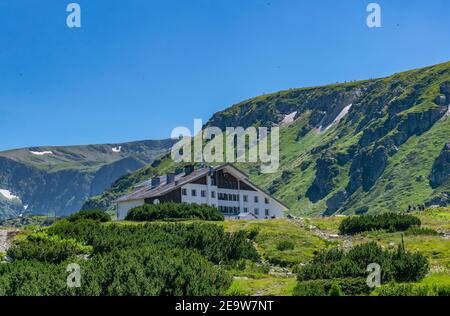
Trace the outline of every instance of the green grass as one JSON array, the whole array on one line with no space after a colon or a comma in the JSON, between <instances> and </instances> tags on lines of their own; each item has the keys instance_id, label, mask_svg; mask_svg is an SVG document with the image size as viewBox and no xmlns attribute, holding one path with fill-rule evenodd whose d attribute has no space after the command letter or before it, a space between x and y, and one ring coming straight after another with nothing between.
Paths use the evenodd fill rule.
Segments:
<instances>
[{"instance_id":1,"label":"green grass","mask_svg":"<svg viewBox=\"0 0 450 316\"><path fill-rule=\"evenodd\" d=\"M298 225L290 221L282 219L277 220L255 221L226 221L222 223L227 231L259 229L259 233L255 241L256 243L258 252L269 262L280 266L289 267L309 261L313 256L314 252L329 246L327 242L312 234ZM294 245L294 249L281 251L276 248L280 241L291 241Z\"/></svg>"},{"instance_id":2,"label":"green grass","mask_svg":"<svg viewBox=\"0 0 450 316\"><path fill-rule=\"evenodd\" d=\"M263 277L254 279L245 277L239 277L234 279L232 283L230 288L227 290L226 295L253 296L292 296L294 288L296 284L296 277L279 277L267 275Z\"/></svg>"},{"instance_id":3,"label":"green grass","mask_svg":"<svg viewBox=\"0 0 450 316\"><path fill-rule=\"evenodd\" d=\"M339 227L339 226L342 221L345 217L341 216L336 216L332 217L317 217L303 218L306 224L314 226L322 230L331 230L336 232L337 234Z\"/></svg>"}]
</instances>

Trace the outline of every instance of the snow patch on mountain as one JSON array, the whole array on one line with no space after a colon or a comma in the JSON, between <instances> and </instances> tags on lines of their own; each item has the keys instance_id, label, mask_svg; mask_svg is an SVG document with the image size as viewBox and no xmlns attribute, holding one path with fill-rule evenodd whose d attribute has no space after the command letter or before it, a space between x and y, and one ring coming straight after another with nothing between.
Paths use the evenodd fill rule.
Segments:
<instances>
[{"instance_id":1,"label":"snow patch on mountain","mask_svg":"<svg viewBox=\"0 0 450 316\"><path fill-rule=\"evenodd\" d=\"M1 195L7 199L9 200L18 199L19 199L18 197L14 195L8 190L4 189L0 189L0 195Z\"/></svg>"},{"instance_id":2,"label":"snow patch on mountain","mask_svg":"<svg viewBox=\"0 0 450 316\"><path fill-rule=\"evenodd\" d=\"M54 154L53 153L52 151L44 151L40 152L36 151L30 151L31 154L39 156L50 155Z\"/></svg>"},{"instance_id":3,"label":"snow patch on mountain","mask_svg":"<svg viewBox=\"0 0 450 316\"><path fill-rule=\"evenodd\" d=\"M323 132L327 131L328 130L333 126L339 123L348 113L352 106L352 104L346 106L338 115L331 124L324 128L321 125L320 127L320 131Z\"/></svg>"},{"instance_id":4,"label":"snow patch on mountain","mask_svg":"<svg viewBox=\"0 0 450 316\"><path fill-rule=\"evenodd\" d=\"M119 147L113 147L112 150L114 153L120 153L122 149L122 146L117 146Z\"/></svg>"},{"instance_id":5,"label":"snow patch on mountain","mask_svg":"<svg viewBox=\"0 0 450 316\"><path fill-rule=\"evenodd\" d=\"M297 116L297 111L293 112L289 114L285 115L284 119L282 120L280 124L282 125L286 125L292 123L294 121L296 114Z\"/></svg>"}]
</instances>

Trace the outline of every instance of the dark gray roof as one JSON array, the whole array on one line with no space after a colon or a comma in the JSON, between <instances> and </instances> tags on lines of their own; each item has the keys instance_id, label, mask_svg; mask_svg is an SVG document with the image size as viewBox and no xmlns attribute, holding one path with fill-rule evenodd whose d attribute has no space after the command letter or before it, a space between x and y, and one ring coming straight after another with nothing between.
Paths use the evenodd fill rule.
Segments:
<instances>
[{"instance_id":1,"label":"dark gray roof","mask_svg":"<svg viewBox=\"0 0 450 316\"><path fill-rule=\"evenodd\" d=\"M156 187L152 188L150 182L151 181L146 181L138 185L137 184L137 189L133 192L116 200L116 202L121 202L133 200L138 200L155 197L158 197L168 193L186 184L196 180L208 174L210 170L209 168L201 168L193 171L191 174L187 175L184 173L179 174L175 176L175 181L167 184L166 177L160 177L161 181L160 185Z\"/></svg>"}]
</instances>

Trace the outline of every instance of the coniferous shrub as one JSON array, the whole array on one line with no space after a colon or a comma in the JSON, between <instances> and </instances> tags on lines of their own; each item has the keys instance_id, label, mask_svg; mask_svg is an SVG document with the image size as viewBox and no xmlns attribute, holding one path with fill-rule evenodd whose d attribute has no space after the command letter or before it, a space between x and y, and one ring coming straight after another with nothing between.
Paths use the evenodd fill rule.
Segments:
<instances>
[{"instance_id":1,"label":"coniferous shrub","mask_svg":"<svg viewBox=\"0 0 450 316\"><path fill-rule=\"evenodd\" d=\"M59 263L64 261L71 257L84 254L86 255L92 252L92 247L88 246L85 246L73 239L62 239L57 236L49 236L44 233L37 233L29 236L24 240L17 243L7 251L7 255L14 260L34 260L51 263Z\"/></svg>"},{"instance_id":2,"label":"coniferous shrub","mask_svg":"<svg viewBox=\"0 0 450 316\"><path fill-rule=\"evenodd\" d=\"M323 279L303 281L298 283L294 289L294 296L340 296L344 295L348 296L352 296L364 294L370 294L371 289L367 286L365 278L341 278L339 279Z\"/></svg>"},{"instance_id":3,"label":"coniferous shrub","mask_svg":"<svg viewBox=\"0 0 450 316\"><path fill-rule=\"evenodd\" d=\"M290 250L294 249L294 245L291 241L285 240L278 242L276 246L277 250L281 251Z\"/></svg>"},{"instance_id":4,"label":"coniferous shrub","mask_svg":"<svg viewBox=\"0 0 450 316\"><path fill-rule=\"evenodd\" d=\"M426 285L410 283L391 283L383 286L375 290L375 295L384 296L450 296L450 286L446 285Z\"/></svg>"},{"instance_id":5,"label":"coniferous shrub","mask_svg":"<svg viewBox=\"0 0 450 316\"><path fill-rule=\"evenodd\" d=\"M45 233L33 234L11 250L12 262L0 265L0 295L43 295L47 296L62 295L121 295L220 295L225 293L231 283L231 277L223 268L237 262L256 262L259 257L246 231L227 233L220 225L201 223L184 224L180 223L147 223L139 225L104 224L92 219L82 219L74 222L63 220L48 228ZM82 286L78 288L69 288L66 283L68 274L66 268L69 263L79 263L82 273ZM89 250L90 257L79 256L85 250Z\"/></svg>"},{"instance_id":6,"label":"coniferous shrub","mask_svg":"<svg viewBox=\"0 0 450 316\"><path fill-rule=\"evenodd\" d=\"M395 231L404 231L411 227L418 226L422 225L420 219L411 215L388 213L379 215L365 215L349 217L344 219L341 223L339 229L340 233L343 234L351 235L363 232L371 231L382 230L382 229L394 232Z\"/></svg>"},{"instance_id":7,"label":"coniferous shrub","mask_svg":"<svg viewBox=\"0 0 450 316\"><path fill-rule=\"evenodd\" d=\"M367 268L369 264L376 263L380 265L381 271L381 282L386 283L394 281L399 282L415 282L421 280L428 273L429 269L428 259L419 253L408 253L402 245L395 251L390 251L384 250L374 242L356 246L347 253L340 249L336 248L322 251L315 255L311 262L297 269L297 278L300 284L305 281L316 280L329 280L351 278L362 278L366 279L368 275ZM343 290L345 294L344 288L339 284Z\"/></svg>"},{"instance_id":8,"label":"coniferous shrub","mask_svg":"<svg viewBox=\"0 0 450 316\"><path fill-rule=\"evenodd\" d=\"M74 213L67 217L67 221L73 222L84 219L89 219L98 221L103 222L107 222L111 220L111 218L109 214L102 210L81 210L81 211Z\"/></svg>"},{"instance_id":9,"label":"coniferous shrub","mask_svg":"<svg viewBox=\"0 0 450 316\"><path fill-rule=\"evenodd\" d=\"M163 203L159 204L147 204L133 208L128 213L125 220L134 221L150 221L176 219L195 219L211 221L223 221L225 216L215 207L207 205L203 205L180 203Z\"/></svg>"},{"instance_id":10,"label":"coniferous shrub","mask_svg":"<svg viewBox=\"0 0 450 316\"><path fill-rule=\"evenodd\" d=\"M116 249L138 248L143 246L156 244L171 247L197 249L212 262L217 263L240 259L258 260L259 256L251 241L247 237L247 233L243 231L233 232L225 232L223 227L214 224L200 223L185 224L181 223L147 223L140 225L128 225L112 224L104 225L92 220L82 220L74 223L63 221L57 223L48 229L48 234L58 236L62 238L72 238L88 245L92 245L94 254L111 252Z\"/></svg>"}]
</instances>

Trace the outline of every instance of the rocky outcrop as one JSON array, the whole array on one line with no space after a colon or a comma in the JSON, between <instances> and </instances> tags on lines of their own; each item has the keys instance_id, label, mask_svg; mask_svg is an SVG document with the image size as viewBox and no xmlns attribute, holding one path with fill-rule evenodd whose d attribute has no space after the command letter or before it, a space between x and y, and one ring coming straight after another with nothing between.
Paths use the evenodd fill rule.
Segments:
<instances>
[{"instance_id":1,"label":"rocky outcrop","mask_svg":"<svg viewBox=\"0 0 450 316\"><path fill-rule=\"evenodd\" d=\"M337 161L333 157L327 156L323 156L317 160L316 167L316 175L314 181L306 193L306 195L310 201L314 203L322 199L328 195L333 190L334 186L333 179L338 175L339 171L337 167Z\"/></svg>"},{"instance_id":2,"label":"rocky outcrop","mask_svg":"<svg viewBox=\"0 0 450 316\"><path fill-rule=\"evenodd\" d=\"M433 189L447 182L450 178L450 141L444 147L439 155L434 162L430 175L429 174L430 185Z\"/></svg>"},{"instance_id":3,"label":"rocky outcrop","mask_svg":"<svg viewBox=\"0 0 450 316\"><path fill-rule=\"evenodd\" d=\"M386 148L382 146L378 146L374 151L363 150L353 161L349 173L350 179L346 190L350 195L356 191L361 186L365 191L369 191L373 185L374 185L385 169L387 165L388 155Z\"/></svg>"},{"instance_id":4,"label":"rocky outcrop","mask_svg":"<svg viewBox=\"0 0 450 316\"><path fill-rule=\"evenodd\" d=\"M425 206L428 207L438 206L443 207L450 205L450 191L448 192L443 192L435 194L432 198L425 202Z\"/></svg>"},{"instance_id":5,"label":"rocky outcrop","mask_svg":"<svg viewBox=\"0 0 450 316\"><path fill-rule=\"evenodd\" d=\"M344 204L347 198L347 192L344 190L340 190L342 191L339 191L329 199L326 201L327 209L323 215L326 216L330 216L337 212Z\"/></svg>"}]
</instances>

